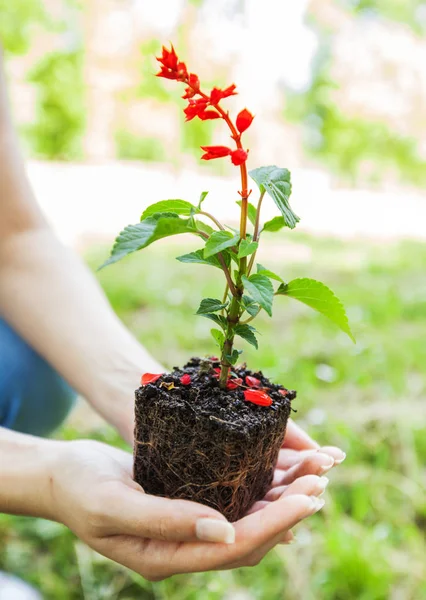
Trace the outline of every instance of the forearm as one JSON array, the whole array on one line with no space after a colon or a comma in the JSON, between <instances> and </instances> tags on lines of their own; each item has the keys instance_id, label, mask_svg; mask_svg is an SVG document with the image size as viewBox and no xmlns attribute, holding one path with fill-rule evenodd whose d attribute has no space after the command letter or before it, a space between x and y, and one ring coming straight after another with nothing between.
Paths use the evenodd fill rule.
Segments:
<instances>
[{"instance_id":1,"label":"forearm","mask_svg":"<svg viewBox=\"0 0 426 600\"><path fill-rule=\"evenodd\" d=\"M17 234L0 243L0 314L42 355L60 372L75 389L89 400L101 414L120 428L122 420L128 424L127 410L131 410L134 390L143 371L158 371L161 367L129 333L113 312L97 282L84 264L70 251L62 246L47 228L38 228Z\"/></svg>"},{"instance_id":2,"label":"forearm","mask_svg":"<svg viewBox=\"0 0 426 600\"><path fill-rule=\"evenodd\" d=\"M51 519L53 515L49 497L50 483L50 457L56 453L55 445L60 443L19 434L0 428L0 513L7 513L19 515L33 516Z\"/></svg>"}]
</instances>

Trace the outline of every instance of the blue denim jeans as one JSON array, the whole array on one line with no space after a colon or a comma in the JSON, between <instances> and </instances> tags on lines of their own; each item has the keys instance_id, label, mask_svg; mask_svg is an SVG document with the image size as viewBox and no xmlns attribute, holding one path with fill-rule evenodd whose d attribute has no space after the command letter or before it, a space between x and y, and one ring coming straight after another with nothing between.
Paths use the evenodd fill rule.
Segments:
<instances>
[{"instance_id":1,"label":"blue denim jeans","mask_svg":"<svg viewBox=\"0 0 426 600\"><path fill-rule=\"evenodd\" d=\"M63 422L74 404L76 399L76 394L72 389L50 365L39 355L4 321L0 319L0 426L22 432L42 436L47 436Z\"/></svg>"}]
</instances>

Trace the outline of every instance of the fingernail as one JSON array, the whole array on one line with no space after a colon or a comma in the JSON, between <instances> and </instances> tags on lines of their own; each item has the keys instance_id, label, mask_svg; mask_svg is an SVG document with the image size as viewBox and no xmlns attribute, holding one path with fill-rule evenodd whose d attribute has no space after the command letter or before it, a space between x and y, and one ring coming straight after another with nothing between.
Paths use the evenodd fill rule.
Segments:
<instances>
[{"instance_id":1,"label":"fingernail","mask_svg":"<svg viewBox=\"0 0 426 600\"><path fill-rule=\"evenodd\" d=\"M322 495L324 492L326 488L329 483L329 479L328 478L323 476L324 477L320 477L317 483L317 486L320 491L320 494L318 495Z\"/></svg>"},{"instance_id":2,"label":"fingernail","mask_svg":"<svg viewBox=\"0 0 426 600\"><path fill-rule=\"evenodd\" d=\"M200 518L196 523L196 536L200 541L217 542L228 544L233 544L235 541L235 529L229 522L225 521L208 518Z\"/></svg>"},{"instance_id":3,"label":"fingernail","mask_svg":"<svg viewBox=\"0 0 426 600\"><path fill-rule=\"evenodd\" d=\"M334 466L335 462L335 460L331 457L327 457L327 459L324 459L323 463L320 469L319 474L321 475L327 472Z\"/></svg>"},{"instance_id":4,"label":"fingernail","mask_svg":"<svg viewBox=\"0 0 426 600\"><path fill-rule=\"evenodd\" d=\"M325 501L322 499L315 496L311 496L312 506L312 514L316 513L317 512L325 505Z\"/></svg>"},{"instance_id":5,"label":"fingernail","mask_svg":"<svg viewBox=\"0 0 426 600\"><path fill-rule=\"evenodd\" d=\"M346 457L346 453L342 451L341 454L342 455L338 457L340 458L335 458L334 460L336 465L338 465L342 463L345 459Z\"/></svg>"}]
</instances>

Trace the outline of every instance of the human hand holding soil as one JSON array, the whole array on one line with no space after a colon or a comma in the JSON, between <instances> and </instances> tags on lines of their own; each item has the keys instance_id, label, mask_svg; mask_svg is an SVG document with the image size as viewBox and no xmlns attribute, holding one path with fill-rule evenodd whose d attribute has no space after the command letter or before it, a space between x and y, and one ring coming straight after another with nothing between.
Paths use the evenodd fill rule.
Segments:
<instances>
[{"instance_id":1,"label":"human hand holding soil","mask_svg":"<svg viewBox=\"0 0 426 600\"><path fill-rule=\"evenodd\" d=\"M262 502L257 504L248 515L232 525L218 512L203 505L183 500L172 500L148 495L132 480L132 458L130 454L97 442L79 441L75 442L52 442L56 447L50 469L50 501L55 519L65 524L96 551L126 566L152 581L157 581L178 573L228 569L256 565L277 543L289 543L293 538L290 529L303 519L318 511L323 505L323 500L316 498L323 492L327 482L314 473L326 468L332 453L339 454L337 449L326 453L318 452L309 459L304 459L298 471L293 466L278 469L287 475L286 487L279 485L271 490ZM283 450L281 466L297 457L295 453L307 451L291 448ZM302 440L304 434L291 427L289 431L290 438Z\"/></svg>"}]
</instances>

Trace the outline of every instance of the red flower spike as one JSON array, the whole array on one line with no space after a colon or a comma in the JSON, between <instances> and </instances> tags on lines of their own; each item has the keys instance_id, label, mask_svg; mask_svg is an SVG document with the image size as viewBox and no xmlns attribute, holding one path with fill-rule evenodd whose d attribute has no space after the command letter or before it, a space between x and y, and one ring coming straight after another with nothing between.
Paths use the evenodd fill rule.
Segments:
<instances>
[{"instance_id":1,"label":"red flower spike","mask_svg":"<svg viewBox=\"0 0 426 600\"><path fill-rule=\"evenodd\" d=\"M286 396L287 396L288 392L288 390L282 389L280 389L279 392L281 395Z\"/></svg>"},{"instance_id":2,"label":"red flower spike","mask_svg":"<svg viewBox=\"0 0 426 600\"><path fill-rule=\"evenodd\" d=\"M233 84L223 90L222 90L218 88L213 88L210 95L210 102L212 105L216 105L223 99L230 96L238 94L235 92L236 86L237 85Z\"/></svg>"},{"instance_id":3,"label":"red flower spike","mask_svg":"<svg viewBox=\"0 0 426 600\"><path fill-rule=\"evenodd\" d=\"M142 375L141 380L141 385L147 385L147 384L156 382L163 374L156 374L146 373Z\"/></svg>"},{"instance_id":4,"label":"red flower spike","mask_svg":"<svg viewBox=\"0 0 426 600\"><path fill-rule=\"evenodd\" d=\"M232 162L235 166L239 166L245 162L247 160L248 156L248 152L242 149L238 149L231 152L231 158Z\"/></svg>"},{"instance_id":5,"label":"red flower spike","mask_svg":"<svg viewBox=\"0 0 426 600\"><path fill-rule=\"evenodd\" d=\"M258 390L245 390L244 393L245 400L253 403L260 406L268 406L272 405L272 399L265 393Z\"/></svg>"},{"instance_id":6,"label":"red flower spike","mask_svg":"<svg viewBox=\"0 0 426 600\"><path fill-rule=\"evenodd\" d=\"M162 48L162 57L157 57L157 61L161 63L165 67L172 70L176 70L178 65L178 58L174 49L172 44L170 52L164 45Z\"/></svg>"},{"instance_id":7,"label":"red flower spike","mask_svg":"<svg viewBox=\"0 0 426 600\"><path fill-rule=\"evenodd\" d=\"M208 160L220 158L228 156L232 153L231 149L227 147L223 146L206 146L201 148L205 153L201 158L204 160Z\"/></svg>"},{"instance_id":8,"label":"red flower spike","mask_svg":"<svg viewBox=\"0 0 426 600\"><path fill-rule=\"evenodd\" d=\"M190 99L188 106L183 110L186 115L186 120L189 121L198 116L202 113L206 111L208 101L202 98L196 100Z\"/></svg>"},{"instance_id":9,"label":"red flower spike","mask_svg":"<svg viewBox=\"0 0 426 600\"><path fill-rule=\"evenodd\" d=\"M250 126L254 118L254 117L247 109L243 109L238 115L236 119L236 125L239 132L242 133Z\"/></svg>"},{"instance_id":10,"label":"red flower spike","mask_svg":"<svg viewBox=\"0 0 426 600\"><path fill-rule=\"evenodd\" d=\"M228 390L232 390L237 388L241 386L243 382L241 378L233 378L235 379L231 379L227 382L227 386L226 386Z\"/></svg>"},{"instance_id":11,"label":"red flower spike","mask_svg":"<svg viewBox=\"0 0 426 600\"><path fill-rule=\"evenodd\" d=\"M245 381L248 386L252 388L259 388L261 384L261 381L258 379L254 377L250 376L246 376Z\"/></svg>"},{"instance_id":12,"label":"red flower spike","mask_svg":"<svg viewBox=\"0 0 426 600\"><path fill-rule=\"evenodd\" d=\"M186 386L191 384L191 378L189 374L184 374L180 379L181 383Z\"/></svg>"}]
</instances>

